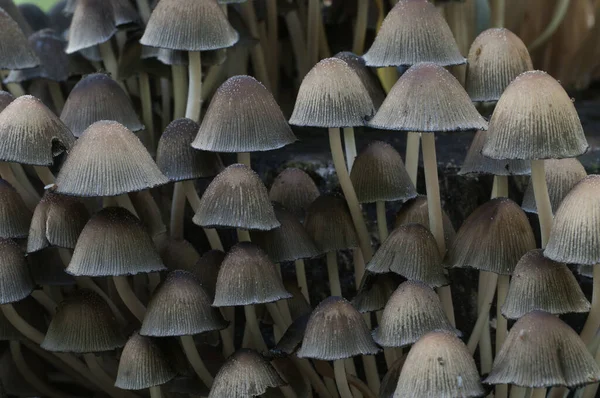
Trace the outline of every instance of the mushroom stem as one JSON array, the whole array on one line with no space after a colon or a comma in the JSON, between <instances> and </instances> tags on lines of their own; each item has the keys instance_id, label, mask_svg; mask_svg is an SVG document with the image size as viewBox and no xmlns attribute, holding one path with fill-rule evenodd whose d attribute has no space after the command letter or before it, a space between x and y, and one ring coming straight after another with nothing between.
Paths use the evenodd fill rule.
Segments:
<instances>
[{"instance_id":1,"label":"mushroom stem","mask_svg":"<svg viewBox=\"0 0 600 398\"><path fill-rule=\"evenodd\" d=\"M32 210L36 207L40 199L39 195L33 188L28 180L26 181L32 189L28 189L28 185L22 184L13 171L10 164L5 162L0 161L0 177L8 182L19 194L26 204L29 209Z\"/></svg>"},{"instance_id":2,"label":"mushroom stem","mask_svg":"<svg viewBox=\"0 0 600 398\"><path fill-rule=\"evenodd\" d=\"M150 397L153 398L162 398L161 386L154 386L149 388Z\"/></svg>"},{"instance_id":3,"label":"mushroom stem","mask_svg":"<svg viewBox=\"0 0 600 398\"><path fill-rule=\"evenodd\" d=\"M267 67L266 65L264 51L267 50L263 48L262 43L258 43L252 47L251 52L252 63L254 68L255 74L257 78L269 91L271 88ZM258 26L256 14L253 2L248 1L240 4L243 18L247 25L251 33L255 37L261 37Z\"/></svg>"},{"instance_id":4,"label":"mushroom stem","mask_svg":"<svg viewBox=\"0 0 600 398\"><path fill-rule=\"evenodd\" d=\"M328 276L330 284L330 291L332 296L337 296L342 297L341 285L340 283L338 269L337 255L336 251L327 252L326 257Z\"/></svg>"},{"instance_id":5,"label":"mushroom stem","mask_svg":"<svg viewBox=\"0 0 600 398\"><path fill-rule=\"evenodd\" d=\"M276 303L274 302L270 302L272 303L266 303L266 305L267 309L271 316L274 322L279 328L282 332L286 331L290 323L285 320Z\"/></svg>"},{"instance_id":6,"label":"mushroom stem","mask_svg":"<svg viewBox=\"0 0 600 398\"><path fill-rule=\"evenodd\" d=\"M238 240L240 242L251 242L251 238L248 230L238 228L237 230Z\"/></svg>"},{"instance_id":7,"label":"mushroom stem","mask_svg":"<svg viewBox=\"0 0 600 398\"><path fill-rule=\"evenodd\" d=\"M508 294L510 279L509 275L499 275L497 283L497 293L496 316L496 356L497 356L506 338L508 325L507 324L507 320L504 316L501 311ZM506 398L508 395L508 385L504 384L499 384L495 386L495 398Z\"/></svg>"},{"instance_id":8,"label":"mushroom stem","mask_svg":"<svg viewBox=\"0 0 600 398\"><path fill-rule=\"evenodd\" d=\"M47 295L44 291L40 290L34 290L31 295L38 303L46 309L50 315L54 315L56 311L57 305L55 301Z\"/></svg>"},{"instance_id":9,"label":"mushroom stem","mask_svg":"<svg viewBox=\"0 0 600 398\"><path fill-rule=\"evenodd\" d=\"M353 357L349 357L351 358L346 358L344 361L347 378L350 379L353 377L356 379L356 375L357 373ZM363 396L360 392L358 388L350 382L349 383L350 389L354 398L362 398Z\"/></svg>"},{"instance_id":10,"label":"mushroom stem","mask_svg":"<svg viewBox=\"0 0 600 398\"><path fill-rule=\"evenodd\" d=\"M154 123L153 119L152 106L150 82L148 74L145 72L141 72L138 77L139 81L140 96L142 108L142 117L145 128L145 133L147 137L146 143L151 153L156 150L154 132Z\"/></svg>"},{"instance_id":11,"label":"mushroom stem","mask_svg":"<svg viewBox=\"0 0 600 398\"><path fill-rule=\"evenodd\" d=\"M136 0L136 3L139 14L144 24L147 24L151 14L151 10L149 5L148 0Z\"/></svg>"},{"instance_id":12,"label":"mushroom stem","mask_svg":"<svg viewBox=\"0 0 600 398\"><path fill-rule=\"evenodd\" d=\"M59 83L54 81L48 81L48 86L50 95L55 109L58 115L61 113L65 102L63 94Z\"/></svg>"},{"instance_id":13,"label":"mushroom stem","mask_svg":"<svg viewBox=\"0 0 600 398\"><path fill-rule=\"evenodd\" d=\"M200 198L194 186L193 182L188 180L189 181L183 181L182 183L185 189L185 193L188 201L195 213L199 207L200 203ZM218 233L215 228L203 228L204 231L211 247L211 249L223 251L224 249Z\"/></svg>"},{"instance_id":14,"label":"mushroom stem","mask_svg":"<svg viewBox=\"0 0 600 398\"><path fill-rule=\"evenodd\" d=\"M311 67L317 63L319 59L319 33L321 13L321 4L320 0L309 0L308 5L307 16L308 20L307 25L307 43L309 64Z\"/></svg>"},{"instance_id":15,"label":"mushroom stem","mask_svg":"<svg viewBox=\"0 0 600 398\"><path fill-rule=\"evenodd\" d=\"M527 388L518 386L516 385L512 385L510 391L510 398L525 398L527 394Z\"/></svg>"},{"instance_id":16,"label":"mushroom stem","mask_svg":"<svg viewBox=\"0 0 600 398\"><path fill-rule=\"evenodd\" d=\"M305 263L303 259L296 259L295 264L297 282L303 295L308 303L310 304L310 300L307 279L306 274Z\"/></svg>"},{"instance_id":17,"label":"mushroom stem","mask_svg":"<svg viewBox=\"0 0 600 398\"><path fill-rule=\"evenodd\" d=\"M494 0L490 2L491 10L491 27L501 28L504 27L505 11L505 0Z\"/></svg>"},{"instance_id":18,"label":"mushroom stem","mask_svg":"<svg viewBox=\"0 0 600 398\"><path fill-rule=\"evenodd\" d=\"M209 388L211 387L213 382L213 378L206 367L199 354L192 336L180 336L180 340L185 354L189 362L197 375L204 384Z\"/></svg>"},{"instance_id":19,"label":"mushroom stem","mask_svg":"<svg viewBox=\"0 0 600 398\"><path fill-rule=\"evenodd\" d=\"M300 19L296 10L291 10L285 14L285 19L287 30L288 30L293 51L299 80L302 80L309 70L308 61L306 50L305 36Z\"/></svg>"},{"instance_id":20,"label":"mushroom stem","mask_svg":"<svg viewBox=\"0 0 600 398\"><path fill-rule=\"evenodd\" d=\"M347 379L346 372L344 364L344 360L335 360L333 364L334 366L334 373L337 386L341 398L354 398L350 390Z\"/></svg>"},{"instance_id":21,"label":"mushroom stem","mask_svg":"<svg viewBox=\"0 0 600 398\"><path fill-rule=\"evenodd\" d=\"M253 305L245 305L244 310L246 319L246 323L249 331L253 339L255 347L259 352L267 352L268 350L266 343L264 341L259 325L255 309Z\"/></svg>"},{"instance_id":22,"label":"mushroom stem","mask_svg":"<svg viewBox=\"0 0 600 398\"><path fill-rule=\"evenodd\" d=\"M570 0L560 0L556 4L554 12L551 20L548 24L543 32L528 46L528 50L531 52L539 47L544 44L547 40L551 38L561 24L565 17L568 11L570 3Z\"/></svg>"},{"instance_id":23,"label":"mushroom stem","mask_svg":"<svg viewBox=\"0 0 600 398\"><path fill-rule=\"evenodd\" d=\"M157 204L151 194L149 190L144 190L137 192L131 192L128 196L133 206L136 210L139 216L139 217L149 230L152 237L153 237L166 232L166 227L163 221L161 212Z\"/></svg>"},{"instance_id":24,"label":"mushroom stem","mask_svg":"<svg viewBox=\"0 0 600 398\"><path fill-rule=\"evenodd\" d=\"M494 175L494 183L492 191L491 198L508 197L508 176Z\"/></svg>"},{"instance_id":25,"label":"mushroom stem","mask_svg":"<svg viewBox=\"0 0 600 398\"><path fill-rule=\"evenodd\" d=\"M243 164L250 168L251 168L251 157L249 152L239 152L241 153L237 153L237 162L241 164Z\"/></svg>"},{"instance_id":26,"label":"mushroom stem","mask_svg":"<svg viewBox=\"0 0 600 398\"><path fill-rule=\"evenodd\" d=\"M188 67L189 73L188 92L185 116L186 117L196 122L200 121L200 115L202 103L202 96L201 98L202 87L201 53L197 51L191 51L188 53L189 63Z\"/></svg>"},{"instance_id":27,"label":"mushroom stem","mask_svg":"<svg viewBox=\"0 0 600 398\"><path fill-rule=\"evenodd\" d=\"M51 172L48 167L44 166L33 166L35 171L38 176L40 180L46 186L54 184L55 180L54 176Z\"/></svg>"},{"instance_id":28,"label":"mushroom stem","mask_svg":"<svg viewBox=\"0 0 600 398\"><path fill-rule=\"evenodd\" d=\"M166 128L172 119L171 116L171 81L167 78L160 78L161 103L161 112L162 110L161 119L162 124L161 125L163 131ZM155 134L155 139L157 136Z\"/></svg>"},{"instance_id":29,"label":"mushroom stem","mask_svg":"<svg viewBox=\"0 0 600 398\"><path fill-rule=\"evenodd\" d=\"M181 118L185 116L186 106L187 92L188 80L186 71L184 65L172 65L171 70L173 82L174 104L174 113L173 118L177 119Z\"/></svg>"},{"instance_id":30,"label":"mushroom stem","mask_svg":"<svg viewBox=\"0 0 600 398\"><path fill-rule=\"evenodd\" d=\"M174 185L171 207L170 232L171 237L176 240L182 240L184 236L184 217L186 200L185 189L182 182L175 182Z\"/></svg>"},{"instance_id":31,"label":"mushroom stem","mask_svg":"<svg viewBox=\"0 0 600 398\"><path fill-rule=\"evenodd\" d=\"M362 355L361 357L368 387L372 391L377 395L379 395L380 385L379 373L376 362L376 359L374 355ZM372 326L370 318L370 313L364 313L363 317L369 329L372 330Z\"/></svg>"},{"instance_id":32,"label":"mushroom stem","mask_svg":"<svg viewBox=\"0 0 600 398\"><path fill-rule=\"evenodd\" d=\"M266 17L268 30L268 44L270 51L270 63L269 67L270 71L272 90L274 94L278 91L278 71L279 66L278 57L278 34L279 28L278 24L279 20L278 11L277 0L267 0L266 3L267 13Z\"/></svg>"},{"instance_id":33,"label":"mushroom stem","mask_svg":"<svg viewBox=\"0 0 600 398\"><path fill-rule=\"evenodd\" d=\"M103 367L99 362L95 354L91 353L83 354L83 358L88 368L94 377L97 381L104 385L109 386L110 390L109 395L116 398L136 397L136 395L124 390L114 387L115 380L107 374Z\"/></svg>"},{"instance_id":34,"label":"mushroom stem","mask_svg":"<svg viewBox=\"0 0 600 398\"><path fill-rule=\"evenodd\" d=\"M17 97L25 95L26 93L23 87L20 83L7 83L6 86L9 92L15 97Z\"/></svg>"},{"instance_id":35,"label":"mushroom stem","mask_svg":"<svg viewBox=\"0 0 600 398\"><path fill-rule=\"evenodd\" d=\"M597 392L600 385L598 383L594 383L587 386L584 391L583 394L582 398L592 398L597 397ZM600 348L596 348L595 358L596 362L596 363L600 364Z\"/></svg>"},{"instance_id":36,"label":"mushroom stem","mask_svg":"<svg viewBox=\"0 0 600 398\"><path fill-rule=\"evenodd\" d=\"M387 369L391 369L392 366L396 359L395 352L395 348L391 347L383 347L384 358L385 360ZM378 326L379 325L381 325L381 320L383 312L383 310L381 310L376 312L376 317Z\"/></svg>"},{"instance_id":37,"label":"mushroom stem","mask_svg":"<svg viewBox=\"0 0 600 398\"><path fill-rule=\"evenodd\" d=\"M146 310L145 306L143 305L135 294L126 276L113 276L113 281L115 285L117 291L123 302L133 315L141 322L143 322Z\"/></svg>"},{"instance_id":38,"label":"mushroom stem","mask_svg":"<svg viewBox=\"0 0 600 398\"><path fill-rule=\"evenodd\" d=\"M115 197L115 200L117 205L126 209L131 213L137 217L138 219L140 218L135 208L128 195L129 194L123 194Z\"/></svg>"},{"instance_id":39,"label":"mushroom stem","mask_svg":"<svg viewBox=\"0 0 600 398\"><path fill-rule=\"evenodd\" d=\"M114 315L118 322L122 325L126 325L127 322L123 315L116 305L109 297L91 278L87 277L77 277L76 280L77 285L81 288L89 289L93 291L99 295L109 306Z\"/></svg>"},{"instance_id":40,"label":"mushroom stem","mask_svg":"<svg viewBox=\"0 0 600 398\"><path fill-rule=\"evenodd\" d=\"M385 201L377 201L376 204L377 223L380 241L380 242L384 242L387 238L389 234L388 231Z\"/></svg>"},{"instance_id":41,"label":"mushroom stem","mask_svg":"<svg viewBox=\"0 0 600 398\"><path fill-rule=\"evenodd\" d=\"M357 11L357 15L354 29L354 33L352 51L354 54L363 55L366 34L368 21L369 0L358 0Z\"/></svg>"},{"instance_id":42,"label":"mushroom stem","mask_svg":"<svg viewBox=\"0 0 600 398\"><path fill-rule=\"evenodd\" d=\"M405 167L410 179L415 187L417 186L419 155L420 143L421 137L420 133L414 132L409 132L407 136L406 149L405 157L406 167Z\"/></svg>"},{"instance_id":43,"label":"mushroom stem","mask_svg":"<svg viewBox=\"0 0 600 398\"><path fill-rule=\"evenodd\" d=\"M117 82L118 76L117 77L118 69L118 63L116 58L112 46L110 38L109 40L99 44L99 49L104 66L106 70L112 77ZM125 89L122 83L118 82L121 86Z\"/></svg>"},{"instance_id":44,"label":"mushroom stem","mask_svg":"<svg viewBox=\"0 0 600 398\"><path fill-rule=\"evenodd\" d=\"M592 341L600 326L600 265L595 265L593 268L593 285L591 309L580 336L586 345L589 345Z\"/></svg>"},{"instance_id":45,"label":"mushroom stem","mask_svg":"<svg viewBox=\"0 0 600 398\"><path fill-rule=\"evenodd\" d=\"M546 397L547 389L545 388L535 388L530 396L530 398L544 398Z\"/></svg>"},{"instance_id":46,"label":"mushroom stem","mask_svg":"<svg viewBox=\"0 0 600 398\"><path fill-rule=\"evenodd\" d=\"M360 248L366 262L370 261L372 254L370 238L362 212L354 188L352 184L347 170L345 166L344 157L339 128L329 128L329 138L333 162L339 181L350 211L354 225L358 235ZM364 273L364 269L355 269L355 275L356 279L361 280Z\"/></svg>"},{"instance_id":47,"label":"mushroom stem","mask_svg":"<svg viewBox=\"0 0 600 398\"><path fill-rule=\"evenodd\" d=\"M352 127L343 127L344 141L345 153L347 168L348 172L350 172L353 166L354 161L357 155L357 152L355 139L354 128Z\"/></svg>"},{"instance_id":48,"label":"mushroom stem","mask_svg":"<svg viewBox=\"0 0 600 398\"><path fill-rule=\"evenodd\" d=\"M301 373L309 379L311 384L314 388L320 398L332 398L323 381L309 362L305 359L300 359L294 356L290 356L292 360Z\"/></svg>"},{"instance_id":49,"label":"mushroom stem","mask_svg":"<svg viewBox=\"0 0 600 398\"><path fill-rule=\"evenodd\" d=\"M537 210L541 234L542 248L545 248L547 243L552 225L553 219L552 209L547 187L545 175L544 160L531 160L531 180L533 187Z\"/></svg>"},{"instance_id":50,"label":"mushroom stem","mask_svg":"<svg viewBox=\"0 0 600 398\"><path fill-rule=\"evenodd\" d=\"M487 319L484 324L482 334L479 343L479 348L481 368L481 373L486 374L490 372L493 364L493 358L489 322L489 313ZM483 303L485 290L487 286L488 277L489 273L485 271L480 271L479 274L477 301L477 311L478 317Z\"/></svg>"},{"instance_id":51,"label":"mushroom stem","mask_svg":"<svg viewBox=\"0 0 600 398\"><path fill-rule=\"evenodd\" d=\"M475 324L474 328L468 341L467 346L472 356L473 355L479 342L485 323L488 321L489 313L496 291L496 286L498 278L498 274L490 273L487 279L487 285L484 291L486 293L482 303L479 309L479 314Z\"/></svg>"}]
</instances>

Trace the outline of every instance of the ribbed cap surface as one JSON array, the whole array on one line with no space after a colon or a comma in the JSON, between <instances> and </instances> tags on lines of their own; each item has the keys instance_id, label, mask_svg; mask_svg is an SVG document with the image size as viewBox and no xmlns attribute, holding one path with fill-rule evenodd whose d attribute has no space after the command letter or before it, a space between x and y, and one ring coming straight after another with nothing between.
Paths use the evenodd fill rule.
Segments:
<instances>
[{"instance_id":1,"label":"ribbed cap surface","mask_svg":"<svg viewBox=\"0 0 600 398\"><path fill-rule=\"evenodd\" d=\"M152 13L143 36L140 42L145 45L184 51L203 51L229 47L235 44L238 40L238 33L232 28L223 12L215 0L163 0L156 7Z\"/></svg>"},{"instance_id":2,"label":"ribbed cap surface","mask_svg":"<svg viewBox=\"0 0 600 398\"><path fill-rule=\"evenodd\" d=\"M531 71L523 73L513 80L502 95L496 106L490 121L488 135L482 151L483 155L497 159L539 159L575 157L584 153L588 147L584 132L573 102L559 82L543 71Z\"/></svg>"},{"instance_id":3,"label":"ribbed cap surface","mask_svg":"<svg viewBox=\"0 0 600 398\"><path fill-rule=\"evenodd\" d=\"M119 122L132 131L137 131L144 128L136 114L130 99L120 86L109 76L103 73L95 73L83 77L75 86L68 96L61 114L61 119L71 130L76 137L80 137L87 128L96 122L103 120Z\"/></svg>"},{"instance_id":4,"label":"ribbed cap surface","mask_svg":"<svg viewBox=\"0 0 600 398\"><path fill-rule=\"evenodd\" d=\"M19 246L15 241L8 239L0 238L0 304L6 304L16 302L21 300L28 296L34 289L34 284L29 272L27 262L24 254Z\"/></svg>"},{"instance_id":5,"label":"ribbed cap surface","mask_svg":"<svg viewBox=\"0 0 600 398\"><path fill-rule=\"evenodd\" d=\"M213 96L203 121L192 144L193 148L215 152L250 152L274 150L293 143L296 139L281 110L272 95L261 83L251 76L234 76L222 84Z\"/></svg>"},{"instance_id":6,"label":"ribbed cap surface","mask_svg":"<svg viewBox=\"0 0 600 398\"><path fill-rule=\"evenodd\" d=\"M600 381L600 369L589 352L581 339L570 327L557 317L547 313L535 311L524 316L512 327L503 345L496 358L491 372L484 382L490 384L513 384L526 387L541 387L560 386L574 387Z\"/></svg>"},{"instance_id":7,"label":"ribbed cap surface","mask_svg":"<svg viewBox=\"0 0 600 398\"><path fill-rule=\"evenodd\" d=\"M8 92L1 90L0 91L0 112L1 112L15 99L13 95Z\"/></svg>"},{"instance_id":8,"label":"ribbed cap surface","mask_svg":"<svg viewBox=\"0 0 600 398\"><path fill-rule=\"evenodd\" d=\"M33 50L30 46L25 35L19 26L10 16L6 11L0 8L0 26L2 26L2 32L0 36L0 69L22 69L31 68L39 65L40 61Z\"/></svg>"},{"instance_id":9,"label":"ribbed cap surface","mask_svg":"<svg viewBox=\"0 0 600 398\"><path fill-rule=\"evenodd\" d=\"M600 263L600 230L598 226L600 222L600 175L590 175L579 182L567 195L563 200L555 215L547 246L543 255L558 262L594 265Z\"/></svg>"},{"instance_id":10,"label":"ribbed cap surface","mask_svg":"<svg viewBox=\"0 0 600 398\"><path fill-rule=\"evenodd\" d=\"M253 170L242 164L233 164L216 176L207 188L202 197L199 206L193 219L193 223L206 227L231 227L249 229L269 230L281 226L277 220L265 186L258 176Z\"/></svg>"},{"instance_id":11,"label":"ribbed cap surface","mask_svg":"<svg viewBox=\"0 0 600 398\"><path fill-rule=\"evenodd\" d=\"M384 308L390 297L398 286L398 282L391 273L383 274L374 274L370 272L365 272L356 295L351 302L354 307L361 313L365 313L382 310Z\"/></svg>"},{"instance_id":12,"label":"ribbed cap surface","mask_svg":"<svg viewBox=\"0 0 600 398\"><path fill-rule=\"evenodd\" d=\"M0 179L0 238L23 238L27 237L32 216L31 212L27 207L18 193L7 181Z\"/></svg>"},{"instance_id":13,"label":"ribbed cap surface","mask_svg":"<svg viewBox=\"0 0 600 398\"><path fill-rule=\"evenodd\" d=\"M180 181L214 176L221 172L223 168L222 162L218 154L194 149L191 145L194 138L200 126L191 119L182 118L173 121L168 125L159 140L156 155L156 162L162 173L172 181Z\"/></svg>"},{"instance_id":14,"label":"ribbed cap surface","mask_svg":"<svg viewBox=\"0 0 600 398\"><path fill-rule=\"evenodd\" d=\"M278 300L290 298L291 294L284 287L275 265L257 245L249 242L241 242L232 247L220 266L213 305L217 307L247 305L273 302Z\"/></svg>"},{"instance_id":15,"label":"ribbed cap surface","mask_svg":"<svg viewBox=\"0 0 600 398\"><path fill-rule=\"evenodd\" d=\"M445 314L439 298L433 289L422 283L413 281L408 281L401 284L391 296L383 311L379 327L373 333L374 340L380 345L386 347L402 347L412 344L428 333L435 330L444 330L460 336L459 331L452 327Z\"/></svg>"},{"instance_id":16,"label":"ribbed cap surface","mask_svg":"<svg viewBox=\"0 0 600 398\"><path fill-rule=\"evenodd\" d=\"M519 261L514 271L506 300L502 308L502 314L509 319L517 319L534 310L540 310L556 315L574 312L586 312L590 311L590 305L573 274L565 264L553 261L544 257L542 249L536 249L525 254Z\"/></svg>"},{"instance_id":17,"label":"ribbed cap surface","mask_svg":"<svg viewBox=\"0 0 600 398\"><path fill-rule=\"evenodd\" d=\"M367 67L363 58L350 52L340 52L333 56L346 62L354 71L360 79L364 86L367 90L372 101L376 111L380 107L384 100L386 95L376 74Z\"/></svg>"},{"instance_id":18,"label":"ribbed cap surface","mask_svg":"<svg viewBox=\"0 0 600 398\"><path fill-rule=\"evenodd\" d=\"M67 127L38 99L29 95L24 95L11 102L0 114L0 161L44 166L53 165L53 157L72 147L75 139Z\"/></svg>"},{"instance_id":19,"label":"ribbed cap surface","mask_svg":"<svg viewBox=\"0 0 600 398\"><path fill-rule=\"evenodd\" d=\"M179 270L170 273L165 280L154 293L149 303L140 332L141 335L154 336L159 337L192 335L225 328L227 324L217 309L211 307L210 298L198 279L190 272Z\"/></svg>"},{"instance_id":20,"label":"ribbed cap surface","mask_svg":"<svg viewBox=\"0 0 600 398\"><path fill-rule=\"evenodd\" d=\"M457 79L441 66L431 63L420 63L408 69L394 85L375 116L367 123L373 127L393 130L427 132L440 132L474 130L487 130L487 123L476 110L468 95Z\"/></svg>"},{"instance_id":21,"label":"ribbed cap surface","mask_svg":"<svg viewBox=\"0 0 600 398\"><path fill-rule=\"evenodd\" d=\"M319 195L319 190L311 177L307 173L300 169L296 168L286 168L277 175L269 191L269 197L271 201L279 203L300 218L304 219L305 212L309 206Z\"/></svg>"},{"instance_id":22,"label":"ribbed cap surface","mask_svg":"<svg viewBox=\"0 0 600 398\"><path fill-rule=\"evenodd\" d=\"M471 45L468 56L468 63L465 86L472 100L476 102L491 101L497 101L511 81L520 74L533 69L532 61L526 47L519 37L507 29L503 28L492 28L482 32Z\"/></svg>"},{"instance_id":23,"label":"ribbed cap surface","mask_svg":"<svg viewBox=\"0 0 600 398\"><path fill-rule=\"evenodd\" d=\"M108 304L94 292L86 290L79 290L60 303L55 314L52 319L45 337L40 346L47 351L56 352L66 352L83 353L109 351L123 346L126 340L119 330L119 326Z\"/></svg>"},{"instance_id":24,"label":"ribbed cap surface","mask_svg":"<svg viewBox=\"0 0 600 398\"><path fill-rule=\"evenodd\" d=\"M466 63L465 58L461 55L453 35L445 19L432 3L425 0L400 0L388 14L384 20L371 47L363 57L368 66L384 67L391 66L409 66L421 62L433 62L440 65L456 65Z\"/></svg>"},{"instance_id":25,"label":"ribbed cap surface","mask_svg":"<svg viewBox=\"0 0 600 398\"><path fill-rule=\"evenodd\" d=\"M372 101L367 90L354 70L343 60L336 58L323 59L313 67L304 78L298 92L292 116L288 122L293 125L319 127L341 127L362 126L366 120L375 113Z\"/></svg>"},{"instance_id":26,"label":"ribbed cap surface","mask_svg":"<svg viewBox=\"0 0 600 398\"><path fill-rule=\"evenodd\" d=\"M479 397L484 395L484 390L481 384L479 374L474 360L464 343L454 335L443 331L436 331L426 335L417 342L411 349L402 368L396 389L393 398L457 397Z\"/></svg>"},{"instance_id":27,"label":"ribbed cap surface","mask_svg":"<svg viewBox=\"0 0 600 398\"><path fill-rule=\"evenodd\" d=\"M115 196L130 192L140 191L168 183L168 179L162 174L141 142L133 133L124 126L116 122L108 121L99 121L90 126L74 146L62 167L56 179L57 193L82 197L93 196Z\"/></svg>"},{"instance_id":28,"label":"ribbed cap surface","mask_svg":"<svg viewBox=\"0 0 600 398\"><path fill-rule=\"evenodd\" d=\"M511 159L503 160L498 160L483 156L481 153L486 137L487 132L479 130L476 133L470 146L464 161L458 173L460 175L496 175L505 176L512 175L526 175L530 174L530 162L526 160Z\"/></svg>"},{"instance_id":29,"label":"ribbed cap surface","mask_svg":"<svg viewBox=\"0 0 600 398\"><path fill-rule=\"evenodd\" d=\"M358 247L358 239L351 216L346 203L344 199L340 197L331 195L322 195L315 200L308 208L304 225L307 231L321 252L327 252Z\"/></svg>"},{"instance_id":30,"label":"ribbed cap surface","mask_svg":"<svg viewBox=\"0 0 600 398\"><path fill-rule=\"evenodd\" d=\"M337 360L360 355L374 355L379 351L372 338L369 330L361 314L346 300L340 297L329 297L320 303L314 310L309 318L301 348L297 353L297 357L327 360Z\"/></svg>"},{"instance_id":31,"label":"ribbed cap surface","mask_svg":"<svg viewBox=\"0 0 600 398\"><path fill-rule=\"evenodd\" d=\"M385 240L367 265L369 271L378 273L393 272L408 279L422 282L432 287L438 287L448 283L442 264L442 259L435 238L427 228L420 224L412 223L402 225L393 230L387 239Z\"/></svg>"},{"instance_id":32,"label":"ribbed cap surface","mask_svg":"<svg viewBox=\"0 0 600 398\"><path fill-rule=\"evenodd\" d=\"M76 276L117 276L160 271L165 269L160 257L148 232L140 220L123 207L107 207L92 216L83 229L77 241L67 272Z\"/></svg>"},{"instance_id":33,"label":"ribbed cap surface","mask_svg":"<svg viewBox=\"0 0 600 398\"><path fill-rule=\"evenodd\" d=\"M350 175L352 182L360 203L370 203L380 201L405 201L417 196L417 192L406 171L401 156L392 146L387 143L379 141L376 141L371 143L359 153L354 162Z\"/></svg>"},{"instance_id":34,"label":"ribbed cap surface","mask_svg":"<svg viewBox=\"0 0 600 398\"><path fill-rule=\"evenodd\" d=\"M155 243L159 252L161 258L165 266L170 270L178 270L176 269L191 271L200 256L198 252L190 242L184 239L180 240L166 235L167 234L161 234L159 238L154 238Z\"/></svg>"},{"instance_id":35,"label":"ribbed cap surface","mask_svg":"<svg viewBox=\"0 0 600 398\"><path fill-rule=\"evenodd\" d=\"M114 15L112 1L108 0L77 0L68 33L68 45L65 53L69 54L103 43L109 40L117 31Z\"/></svg>"},{"instance_id":36,"label":"ribbed cap surface","mask_svg":"<svg viewBox=\"0 0 600 398\"><path fill-rule=\"evenodd\" d=\"M476 209L465 221L459 230L445 260L448 266L459 268L473 268L503 275L511 275L519 259L527 252L534 249L536 245L535 238L527 217L517 204L507 198L497 198L489 201Z\"/></svg>"}]
</instances>

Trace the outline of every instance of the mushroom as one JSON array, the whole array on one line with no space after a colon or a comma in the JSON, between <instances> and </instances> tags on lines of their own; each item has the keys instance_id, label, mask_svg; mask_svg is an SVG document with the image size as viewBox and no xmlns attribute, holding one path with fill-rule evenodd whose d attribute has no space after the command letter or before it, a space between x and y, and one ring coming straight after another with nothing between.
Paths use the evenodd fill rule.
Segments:
<instances>
[{"instance_id":1,"label":"mushroom","mask_svg":"<svg viewBox=\"0 0 600 398\"><path fill-rule=\"evenodd\" d=\"M305 213L309 206L320 194L319 190L314 181L305 171L297 168L290 167L283 170L276 176L269 191L269 197L271 201L279 203L286 209L294 214L304 222Z\"/></svg>"}]
</instances>

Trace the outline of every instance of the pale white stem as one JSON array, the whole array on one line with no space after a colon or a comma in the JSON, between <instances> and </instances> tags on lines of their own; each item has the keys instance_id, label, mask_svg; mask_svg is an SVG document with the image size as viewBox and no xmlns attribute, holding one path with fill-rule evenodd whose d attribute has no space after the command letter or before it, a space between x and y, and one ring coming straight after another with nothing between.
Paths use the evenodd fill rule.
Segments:
<instances>
[{"instance_id":1,"label":"pale white stem","mask_svg":"<svg viewBox=\"0 0 600 398\"><path fill-rule=\"evenodd\" d=\"M143 322L146 310L145 306L141 302L135 294L126 276L113 276L113 281L115 285L117 291L123 302L133 315L141 322Z\"/></svg>"},{"instance_id":2,"label":"pale white stem","mask_svg":"<svg viewBox=\"0 0 600 398\"><path fill-rule=\"evenodd\" d=\"M212 386L213 380L213 376L209 372L201 358L198 352L194 341L192 336L180 336L180 340L185 354L189 362L197 375L204 384L209 388Z\"/></svg>"},{"instance_id":3,"label":"pale white stem","mask_svg":"<svg viewBox=\"0 0 600 398\"><path fill-rule=\"evenodd\" d=\"M408 174L412 182L415 187L417 186L418 168L419 160L419 153L421 136L420 133L413 132L409 132L407 136L406 150L405 159L405 167Z\"/></svg>"},{"instance_id":4,"label":"pale white stem","mask_svg":"<svg viewBox=\"0 0 600 398\"><path fill-rule=\"evenodd\" d=\"M199 123L202 104L202 99L201 95L202 91L202 80L201 57L200 52L188 52L189 63L188 66L189 74L188 93L185 117L195 121Z\"/></svg>"}]
</instances>

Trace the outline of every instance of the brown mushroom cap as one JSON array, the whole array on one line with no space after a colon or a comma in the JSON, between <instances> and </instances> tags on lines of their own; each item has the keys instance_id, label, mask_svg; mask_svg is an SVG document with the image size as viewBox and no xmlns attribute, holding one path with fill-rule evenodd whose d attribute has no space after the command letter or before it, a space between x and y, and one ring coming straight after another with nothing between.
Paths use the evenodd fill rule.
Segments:
<instances>
[{"instance_id":1,"label":"brown mushroom cap","mask_svg":"<svg viewBox=\"0 0 600 398\"><path fill-rule=\"evenodd\" d=\"M27 237L32 216L31 212L28 208L19 194L8 182L0 178L0 238L23 238Z\"/></svg>"},{"instance_id":2,"label":"brown mushroom cap","mask_svg":"<svg viewBox=\"0 0 600 398\"><path fill-rule=\"evenodd\" d=\"M404 203L396 215L395 224L394 229L404 224L417 223L422 225L429 229L430 227L428 210L427 197L423 195L420 195ZM450 219L444 210L442 209L444 235L447 247L450 247L455 238L456 234L454 227Z\"/></svg>"},{"instance_id":3,"label":"brown mushroom cap","mask_svg":"<svg viewBox=\"0 0 600 398\"><path fill-rule=\"evenodd\" d=\"M458 173L460 175L497 175L501 176L508 175L530 175L530 162L525 160L512 159L498 160L483 156L481 153L486 137L487 132L480 130L476 132L470 147L464 161Z\"/></svg>"},{"instance_id":4,"label":"brown mushroom cap","mask_svg":"<svg viewBox=\"0 0 600 398\"><path fill-rule=\"evenodd\" d=\"M40 61L30 46L24 33L19 26L6 11L0 8L0 26L2 26L2 31L0 34L0 69L10 69L8 70L32 68L39 65Z\"/></svg>"},{"instance_id":5,"label":"brown mushroom cap","mask_svg":"<svg viewBox=\"0 0 600 398\"><path fill-rule=\"evenodd\" d=\"M375 109L376 110L380 107L384 100L386 95L376 74L367 67L363 58L350 52L339 52L333 56L345 61L355 72L369 93Z\"/></svg>"},{"instance_id":6,"label":"brown mushroom cap","mask_svg":"<svg viewBox=\"0 0 600 398\"><path fill-rule=\"evenodd\" d=\"M303 170L296 168L286 168L277 175L273 182L269 191L269 197L271 201L279 203L285 208L290 211L303 220L307 209L312 202L320 195L319 190L311 177Z\"/></svg>"},{"instance_id":7,"label":"brown mushroom cap","mask_svg":"<svg viewBox=\"0 0 600 398\"><path fill-rule=\"evenodd\" d=\"M352 219L345 200L339 196L331 195L321 195L308 208L304 224L306 230L316 244L318 248L322 253L358 247L358 240Z\"/></svg>"},{"instance_id":8,"label":"brown mushroom cap","mask_svg":"<svg viewBox=\"0 0 600 398\"><path fill-rule=\"evenodd\" d=\"M34 290L34 284L29 272L27 262L24 254L19 246L15 241L8 239L0 238L0 304L7 304L19 301L28 296Z\"/></svg>"}]
</instances>

